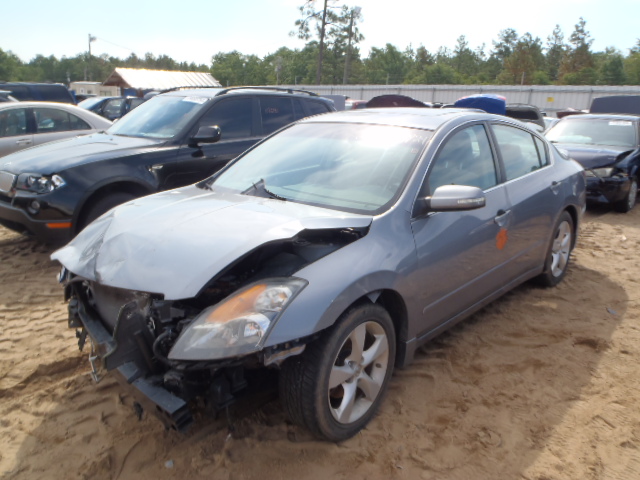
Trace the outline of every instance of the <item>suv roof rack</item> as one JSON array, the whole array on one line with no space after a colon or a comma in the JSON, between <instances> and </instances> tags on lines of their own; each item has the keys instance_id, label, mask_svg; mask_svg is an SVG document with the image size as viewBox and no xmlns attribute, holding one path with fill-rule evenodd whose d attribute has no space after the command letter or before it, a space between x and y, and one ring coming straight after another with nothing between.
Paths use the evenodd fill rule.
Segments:
<instances>
[{"instance_id":1,"label":"suv roof rack","mask_svg":"<svg viewBox=\"0 0 640 480\"><path fill-rule=\"evenodd\" d=\"M221 86L208 85L206 86L178 86L160 90L152 90L153 92L157 91L159 95L160 94L183 89L197 89L218 88L224 88Z\"/></svg>"},{"instance_id":2,"label":"suv roof rack","mask_svg":"<svg viewBox=\"0 0 640 480\"><path fill-rule=\"evenodd\" d=\"M263 86L239 86L237 87L232 87L226 88L216 94L216 96L223 95L231 91L238 90L246 89L267 90L289 93L290 94L298 94L296 93L305 94L311 96L320 96L313 92L307 90L286 88L279 87Z\"/></svg>"}]
</instances>

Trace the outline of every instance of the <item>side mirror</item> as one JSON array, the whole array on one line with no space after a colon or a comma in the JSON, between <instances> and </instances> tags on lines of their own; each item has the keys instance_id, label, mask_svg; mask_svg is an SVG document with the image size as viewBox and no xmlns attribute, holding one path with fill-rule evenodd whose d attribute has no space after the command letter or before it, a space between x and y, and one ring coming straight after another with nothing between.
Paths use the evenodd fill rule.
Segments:
<instances>
[{"instance_id":1,"label":"side mirror","mask_svg":"<svg viewBox=\"0 0 640 480\"><path fill-rule=\"evenodd\" d=\"M217 126L201 126L198 130L196 134L189 140L189 146L196 148L202 143L214 143L220 140L222 134L221 129Z\"/></svg>"},{"instance_id":2,"label":"side mirror","mask_svg":"<svg viewBox=\"0 0 640 480\"><path fill-rule=\"evenodd\" d=\"M429 212L458 211L466 211L484 207L486 204L486 198L483 191L477 187L462 185L444 185L437 188L431 197L422 198L417 201L414 210L414 216L419 216Z\"/></svg>"}]
</instances>

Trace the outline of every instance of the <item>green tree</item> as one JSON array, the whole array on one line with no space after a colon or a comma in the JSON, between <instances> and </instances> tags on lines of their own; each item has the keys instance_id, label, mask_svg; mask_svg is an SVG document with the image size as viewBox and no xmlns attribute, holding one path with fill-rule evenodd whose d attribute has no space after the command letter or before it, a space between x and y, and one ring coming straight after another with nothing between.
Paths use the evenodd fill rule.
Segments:
<instances>
[{"instance_id":1,"label":"green tree","mask_svg":"<svg viewBox=\"0 0 640 480\"><path fill-rule=\"evenodd\" d=\"M493 55L503 63L513 52L518 41L518 35L515 29L508 28L510 29L500 30L498 37L498 41L493 41Z\"/></svg>"},{"instance_id":2,"label":"green tree","mask_svg":"<svg viewBox=\"0 0 640 480\"><path fill-rule=\"evenodd\" d=\"M335 4L336 0L321 0L322 8L316 10L316 0L308 0L299 8L302 18L296 20L295 25L298 29L297 34L298 38L309 41L311 38L318 37L318 52L315 83L320 85L322 77L323 62L325 51L325 46L330 25L339 22L339 16L334 10L338 8Z\"/></svg>"},{"instance_id":3,"label":"green tree","mask_svg":"<svg viewBox=\"0 0 640 480\"><path fill-rule=\"evenodd\" d=\"M544 63L544 56L542 52L542 45L541 40L537 37L534 38L528 31L518 41L514 47L510 56L506 58L503 71L500 77L503 82L517 84L532 84L534 80L534 74L543 69Z\"/></svg>"},{"instance_id":4,"label":"green tree","mask_svg":"<svg viewBox=\"0 0 640 480\"><path fill-rule=\"evenodd\" d=\"M402 84L411 65L411 58L391 44L387 43L384 49L373 47L368 58L364 60L364 64L366 73L366 82L372 84Z\"/></svg>"},{"instance_id":5,"label":"green tree","mask_svg":"<svg viewBox=\"0 0 640 480\"><path fill-rule=\"evenodd\" d=\"M586 28L586 22L581 16L579 21L569 38L570 46L563 58L560 65L559 74L560 82L568 84L592 84L592 79L597 78L597 73L594 68L593 52L591 52L591 47L593 40Z\"/></svg>"},{"instance_id":6,"label":"green tree","mask_svg":"<svg viewBox=\"0 0 640 480\"><path fill-rule=\"evenodd\" d=\"M480 69L480 59L474 50L471 50L465 36L461 35L457 40L457 44L453 51L452 64L458 74L468 78L476 75Z\"/></svg>"},{"instance_id":7,"label":"green tree","mask_svg":"<svg viewBox=\"0 0 640 480\"><path fill-rule=\"evenodd\" d=\"M638 39L636 45L630 49L630 54L624 61L624 69L626 78L628 84L633 85L640 85L640 39Z\"/></svg>"},{"instance_id":8,"label":"green tree","mask_svg":"<svg viewBox=\"0 0 640 480\"><path fill-rule=\"evenodd\" d=\"M626 81L626 77L624 69L624 59L620 51L612 47L608 47L605 52L597 55L599 62L599 66L598 71L599 75L598 84L605 85L623 85Z\"/></svg>"},{"instance_id":9,"label":"green tree","mask_svg":"<svg viewBox=\"0 0 640 480\"><path fill-rule=\"evenodd\" d=\"M551 35L547 38L546 61L546 70L548 75L551 80L556 81L559 75L559 71L562 60L566 53L568 48L564 41L564 35L559 25L556 25Z\"/></svg>"},{"instance_id":10,"label":"green tree","mask_svg":"<svg viewBox=\"0 0 640 480\"><path fill-rule=\"evenodd\" d=\"M405 79L405 83L414 84L426 83L426 71L429 66L435 64L435 56L430 53L422 44L411 56L411 65Z\"/></svg>"},{"instance_id":11,"label":"green tree","mask_svg":"<svg viewBox=\"0 0 640 480\"><path fill-rule=\"evenodd\" d=\"M5 52L0 48L0 80L5 81L16 81L20 79L20 71L23 65L22 61L14 54L10 51Z\"/></svg>"}]
</instances>

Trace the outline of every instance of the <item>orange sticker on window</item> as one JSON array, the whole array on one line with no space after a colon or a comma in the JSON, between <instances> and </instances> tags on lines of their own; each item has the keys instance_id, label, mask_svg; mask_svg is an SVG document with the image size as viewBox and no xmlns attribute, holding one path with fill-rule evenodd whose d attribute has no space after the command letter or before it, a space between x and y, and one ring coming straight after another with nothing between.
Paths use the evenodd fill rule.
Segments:
<instances>
[{"instance_id":1,"label":"orange sticker on window","mask_svg":"<svg viewBox=\"0 0 640 480\"><path fill-rule=\"evenodd\" d=\"M497 235L496 236L496 246L500 251L504 248L507 243L508 239L507 229L501 228Z\"/></svg>"}]
</instances>

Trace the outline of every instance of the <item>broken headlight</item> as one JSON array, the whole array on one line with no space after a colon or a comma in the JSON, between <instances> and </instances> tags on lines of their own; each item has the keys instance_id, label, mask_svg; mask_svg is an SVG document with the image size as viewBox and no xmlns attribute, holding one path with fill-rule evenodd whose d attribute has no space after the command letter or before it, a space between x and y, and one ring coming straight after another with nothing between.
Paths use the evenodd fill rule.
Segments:
<instances>
[{"instance_id":1,"label":"broken headlight","mask_svg":"<svg viewBox=\"0 0 640 480\"><path fill-rule=\"evenodd\" d=\"M615 169L610 167L608 168L598 168L586 170L586 171L587 176L593 177L597 177L601 178L613 176L612 175Z\"/></svg>"},{"instance_id":2,"label":"broken headlight","mask_svg":"<svg viewBox=\"0 0 640 480\"><path fill-rule=\"evenodd\" d=\"M63 178L58 175L54 175L50 177L44 175L24 173L19 175L16 184L16 189L21 190L25 190L34 193L41 194L48 193L66 184Z\"/></svg>"},{"instance_id":3,"label":"broken headlight","mask_svg":"<svg viewBox=\"0 0 640 480\"><path fill-rule=\"evenodd\" d=\"M283 278L266 280L243 288L216 305L204 309L184 330L169 353L169 358L173 360L213 360L251 353L259 349L271 326L300 291L307 285L306 281L296 278Z\"/></svg>"}]
</instances>

